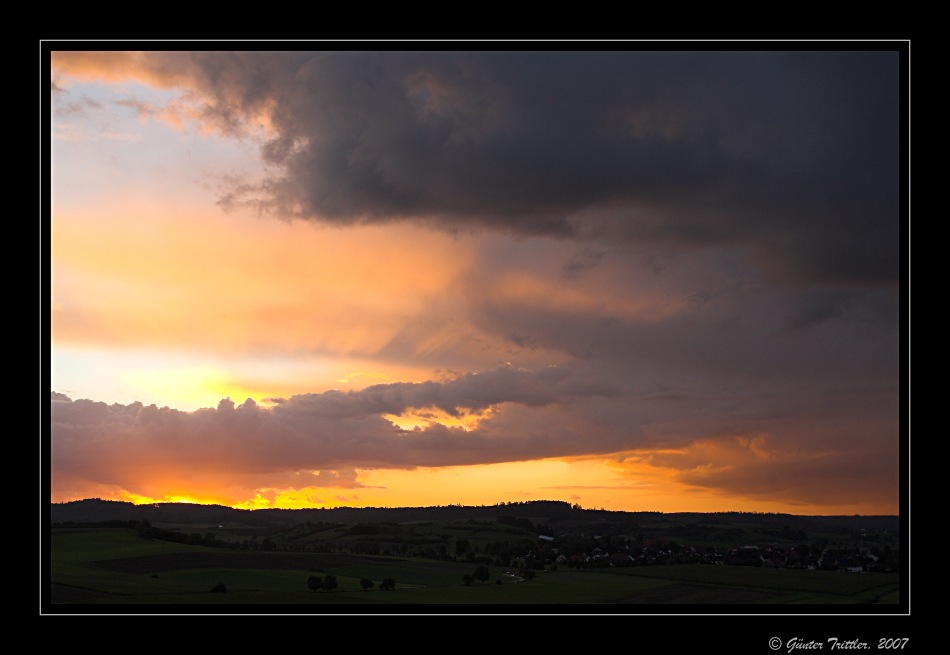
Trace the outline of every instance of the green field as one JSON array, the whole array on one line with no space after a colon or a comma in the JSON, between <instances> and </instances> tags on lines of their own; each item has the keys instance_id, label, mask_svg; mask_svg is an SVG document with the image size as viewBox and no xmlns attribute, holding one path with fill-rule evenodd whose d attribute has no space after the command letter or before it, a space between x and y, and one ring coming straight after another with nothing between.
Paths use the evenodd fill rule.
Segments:
<instances>
[{"instance_id":1,"label":"green field","mask_svg":"<svg viewBox=\"0 0 950 655\"><path fill-rule=\"evenodd\" d=\"M520 581L500 567L489 566L490 579L465 586L462 577L474 571L471 562L340 552L257 552L144 539L131 529L117 528L53 528L50 532L49 600L53 607L80 605L431 605L658 605L812 605L899 604L899 573L853 573L694 564L577 570L565 567L540 571L529 581ZM306 584L309 576L335 575L338 586L331 591L311 591ZM499 532L486 530L486 536L471 530L468 537L498 538ZM387 577L396 581L395 590L380 589L380 582ZM418 525L414 533L424 538L431 528ZM365 578L373 581L373 588L365 591L359 582ZM226 587L223 593L211 592L217 584ZM433 535L446 527L432 526Z\"/></svg>"}]
</instances>

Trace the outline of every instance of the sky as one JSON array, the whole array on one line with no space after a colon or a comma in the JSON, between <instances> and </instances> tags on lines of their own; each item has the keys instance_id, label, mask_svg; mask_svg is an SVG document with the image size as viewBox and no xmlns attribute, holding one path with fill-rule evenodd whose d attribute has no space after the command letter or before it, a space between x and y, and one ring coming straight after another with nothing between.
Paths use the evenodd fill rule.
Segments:
<instances>
[{"instance_id":1,"label":"sky","mask_svg":"<svg viewBox=\"0 0 950 655\"><path fill-rule=\"evenodd\" d=\"M903 62L898 42L868 49L548 50L340 50L158 51L57 50L50 53L49 372L49 491L53 503L96 497L135 502L204 502L247 508L426 506L560 500L586 508L632 511L737 511L806 514L898 514L902 480L902 306L908 267Z\"/></svg>"}]
</instances>

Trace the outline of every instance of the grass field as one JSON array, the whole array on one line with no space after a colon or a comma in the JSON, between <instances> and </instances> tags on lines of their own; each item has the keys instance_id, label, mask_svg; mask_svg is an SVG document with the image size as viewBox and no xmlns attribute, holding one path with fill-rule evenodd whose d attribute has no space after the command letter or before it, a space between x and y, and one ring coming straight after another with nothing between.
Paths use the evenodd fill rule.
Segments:
<instances>
[{"instance_id":1,"label":"grass field","mask_svg":"<svg viewBox=\"0 0 950 655\"><path fill-rule=\"evenodd\" d=\"M377 555L371 556L346 553L264 552L223 549L143 539L132 530L117 528L53 528L50 534L50 603L54 606L85 605L250 605L340 606L582 605L626 606L662 605L705 606L716 605L838 605L899 604L899 576L895 573L854 574L839 572L700 565L648 566L578 570L566 568L540 572L531 581L521 581L497 567L490 567L490 580L465 586L462 577L473 572L472 563ZM335 575L338 585L333 591L310 591L306 580L312 576ZM395 590L379 589L384 577L397 581ZM359 582L364 578L374 581L372 589L364 590ZM222 593L211 592L219 583L227 589Z\"/></svg>"}]
</instances>

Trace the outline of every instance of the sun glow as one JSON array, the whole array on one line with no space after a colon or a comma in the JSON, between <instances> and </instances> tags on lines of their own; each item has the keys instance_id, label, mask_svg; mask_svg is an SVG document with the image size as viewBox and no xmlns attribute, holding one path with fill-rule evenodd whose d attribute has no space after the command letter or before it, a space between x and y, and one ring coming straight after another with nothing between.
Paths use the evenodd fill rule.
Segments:
<instances>
[{"instance_id":1,"label":"sun glow","mask_svg":"<svg viewBox=\"0 0 950 655\"><path fill-rule=\"evenodd\" d=\"M140 389L146 398L156 397L164 399L177 407L215 407L222 398L243 399L255 396L256 391L249 389L242 389L235 385L226 373L220 370L205 366L199 366L186 369L175 368L155 370L140 370L128 376L129 383L136 389Z\"/></svg>"},{"instance_id":2,"label":"sun glow","mask_svg":"<svg viewBox=\"0 0 950 655\"><path fill-rule=\"evenodd\" d=\"M311 487L300 488L276 489L263 489L258 491L252 499L230 505L236 509L305 509L318 508L327 509L348 506L365 506L358 502L360 497L355 494L340 493L344 490L327 487Z\"/></svg>"},{"instance_id":3,"label":"sun glow","mask_svg":"<svg viewBox=\"0 0 950 655\"><path fill-rule=\"evenodd\" d=\"M225 505L225 503L215 498L200 497L189 495L182 495L172 494L157 498L139 495L126 491L124 500L135 505L156 505L162 503L172 503Z\"/></svg>"},{"instance_id":4,"label":"sun glow","mask_svg":"<svg viewBox=\"0 0 950 655\"><path fill-rule=\"evenodd\" d=\"M630 451L609 457L554 458L541 460L447 467L420 467L401 469L360 469L348 471L323 471L333 482L302 486L250 487L232 486L226 494L185 494L173 489L145 494L119 489L100 489L81 495L109 500L122 500L138 505L165 503L192 503L224 506L248 510L353 507L422 507L460 504L474 506L513 501L542 500L559 500L587 508L620 511L700 512L733 511L777 511L795 514L826 514L881 513L872 503L845 501L831 505L818 505L808 502L782 501L766 495L723 490L690 483L679 469L670 468L665 461L654 461L661 452ZM689 450L666 449L662 455L678 457L689 454ZM486 489L494 490L494 496L486 497Z\"/></svg>"},{"instance_id":5,"label":"sun glow","mask_svg":"<svg viewBox=\"0 0 950 655\"><path fill-rule=\"evenodd\" d=\"M381 416L403 430L420 430L437 425L450 428L460 428L468 432L476 430L482 420L486 419L497 413L498 409L490 408L480 412L460 412L458 416L453 416L437 408L417 409L413 408L399 415L385 414Z\"/></svg>"}]
</instances>

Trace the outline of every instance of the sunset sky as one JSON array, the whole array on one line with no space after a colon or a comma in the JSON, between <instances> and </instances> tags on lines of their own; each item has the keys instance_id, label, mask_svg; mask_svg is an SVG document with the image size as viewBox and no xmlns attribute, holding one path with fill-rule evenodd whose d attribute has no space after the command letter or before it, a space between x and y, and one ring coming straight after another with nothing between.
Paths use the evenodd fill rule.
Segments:
<instances>
[{"instance_id":1,"label":"sunset sky","mask_svg":"<svg viewBox=\"0 0 950 655\"><path fill-rule=\"evenodd\" d=\"M906 76L898 42L854 51L671 50L557 51L52 51L50 72L49 373L49 489L53 503L93 497L136 502L189 501L248 508L283 507L486 505L509 501L562 500L589 508L636 511L747 511L804 514L897 514L901 506L902 281L909 272L904 182Z\"/></svg>"}]
</instances>

